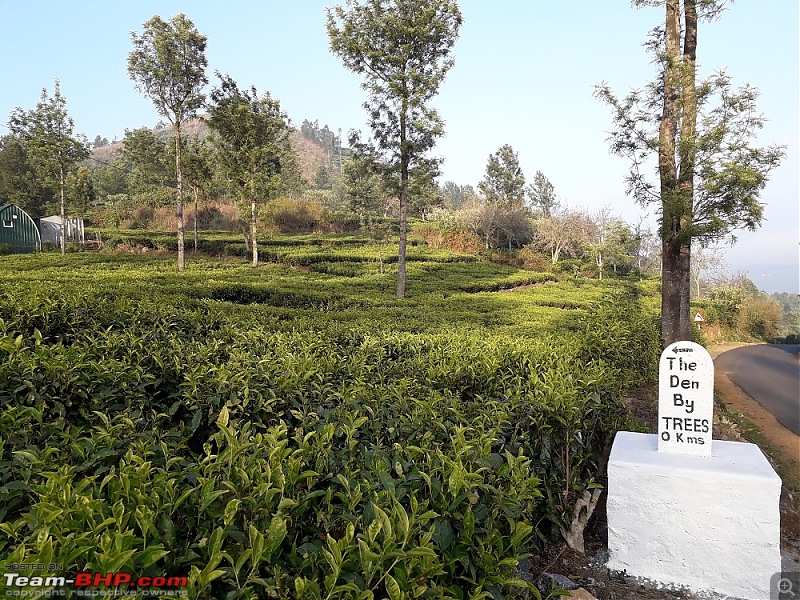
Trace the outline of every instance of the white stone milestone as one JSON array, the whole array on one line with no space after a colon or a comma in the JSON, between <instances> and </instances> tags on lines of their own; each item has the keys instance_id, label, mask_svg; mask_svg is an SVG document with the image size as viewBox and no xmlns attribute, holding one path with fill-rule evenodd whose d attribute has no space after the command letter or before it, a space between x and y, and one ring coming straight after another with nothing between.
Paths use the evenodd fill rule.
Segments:
<instances>
[{"instance_id":1,"label":"white stone milestone","mask_svg":"<svg viewBox=\"0 0 800 600\"><path fill-rule=\"evenodd\" d=\"M701 592L710 592L754 600L769 600L771 578L781 570L779 504L781 481L757 446L752 444L716 440L711 457L700 457L678 453L657 451L657 435L621 431L617 433L608 465L607 515L608 525L609 569L651 581Z\"/></svg>"},{"instance_id":2,"label":"white stone milestone","mask_svg":"<svg viewBox=\"0 0 800 600\"><path fill-rule=\"evenodd\" d=\"M680 341L672 344L663 351L659 364L659 395L658 450L664 452L711 456L712 451L713 397L714 371L713 360L707 351L699 344L688 341Z\"/></svg>"}]
</instances>

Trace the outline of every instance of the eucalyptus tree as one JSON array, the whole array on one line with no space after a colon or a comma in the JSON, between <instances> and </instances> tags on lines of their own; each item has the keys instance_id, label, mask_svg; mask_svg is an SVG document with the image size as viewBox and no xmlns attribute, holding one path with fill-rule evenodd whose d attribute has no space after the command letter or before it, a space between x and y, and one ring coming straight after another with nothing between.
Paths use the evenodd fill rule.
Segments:
<instances>
[{"instance_id":1,"label":"eucalyptus tree","mask_svg":"<svg viewBox=\"0 0 800 600\"><path fill-rule=\"evenodd\" d=\"M364 77L362 87L370 94L364 106L369 116L368 122L372 132L372 142L361 144L355 135L350 144L369 150L383 167L388 187L395 187L399 199L400 229L397 296L404 297L406 285L406 254L409 183L412 171L419 168L430 169L426 155L444 131L442 118L430 104L446 74L454 64L451 54L462 22L462 15L455 0L366 0L362 3L352 0L347 0L346 7L338 6L327 9L327 28L331 51L340 58L347 69Z\"/></svg>"},{"instance_id":2,"label":"eucalyptus tree","mask_svg":"<svg viewBox=\"0 0 800 600\"><path fill-rule=\"evenodd\" d=\"M89 156L88 143L84 135L74 133L74 122L67 112L66 100L60 91L60 85L57 79L54 86L54 92L51 97L46 88L42 90L41 98L35 109L27 111L18 108L13 112L9 121L9 128L12 134L19 136L24 144L27 159L40 179L47 185L57 188L60 201L61 228L60 243L62 256L66 251L67 218L66 202L67 175L78 163Z\"/></svg>"},{"instance_id":3,"label":"eucalyptus tree","mask_svg":"<svg viewBox=\"0 0 800 600\"><path fill-rule=\"evenodd\" d=\"M182 271L185 267L184 242L183 194L181 126L189 119L195 116L198 110L204 105L205 97L202 91L207 82L205 71L207 64L205 53L207 37L200 34L190 19L185 14L178 14L167 22L157 15L144 23L142 34L130 33L134 48L128 55L128 73L135 83L138 90L153 102L158 112L170 122L174 130L176 185L176 209L178 244L178 269Z\"/></svg>"},{"instance_id":4,"label":"eucalyptus tree","mask_svg":"<svg viewBox=\"0 0 800 600\"><path fill-rule=\"evenodd\" d=\"M282 169L284 162L291 161L291 147L288 140L289 124L285 114L281 112L279 101L268 94L259 95L254 85L249 89L241 90L233 79L226 75L220 75L221 85L212 92L212 103L208 116L208 123L213 132L212 141L217 150L217 155L227 179L241 199L250 204L250 230L253 267L258 266L258 251L256 238L259 200L275 196L283 190Z\"/></svg>"},{"instance_id":5,"label":"eucalyptus tree","mask_svg":"<svg viewBox=\"0 0 800 600\"><path fill-rule=\"evenodd\" d=\"M757 90L747 84L736 89L725 72L717 72L697 83L696 66L699 22L717 18L724 9L725 0L633 0L634 6L664 6L665 25L654 29L646 46L654 55L660 71L658 78L643 90L634 90L623 98L618 98L605 83L597 86L596 95L612 107L614 125L610 139L611 151L628 159L631 167L627 180L629 194L642 204L657 203L660 213L660 232L662 251L662 297L661 320L662 342L665 346L677 341L690 339L690 257L693 238L705 244L730 236L737 228L756 229L763 219L763 206L758 197L768 181L768 173L782 161L785 149L774 145L763 148L753 147L751 141L766 120L756 109ZM649 179L644 169L654 157L657 163L658 187Z\"/></svg>"}]
</instances>

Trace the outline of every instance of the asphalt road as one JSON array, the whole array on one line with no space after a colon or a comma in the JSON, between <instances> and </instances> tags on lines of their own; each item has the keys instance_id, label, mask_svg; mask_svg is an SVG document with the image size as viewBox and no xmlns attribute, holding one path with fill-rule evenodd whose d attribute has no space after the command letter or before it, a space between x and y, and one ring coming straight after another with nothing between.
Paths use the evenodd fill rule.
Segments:
<instances>
[{"instance_id":1,"label":"asphalt road","mask_svg":"<svg viewBox=\"0 0 800 600\"><path fill-rule=\"evenodd\" d=\"M780 345L764 344L737 348L720 354L714 362L715 368L723 372L739 387L775 416L782 425L796 434L800 435L800 361L798 357L800 345Z\"/></svg>"}]
</instances>

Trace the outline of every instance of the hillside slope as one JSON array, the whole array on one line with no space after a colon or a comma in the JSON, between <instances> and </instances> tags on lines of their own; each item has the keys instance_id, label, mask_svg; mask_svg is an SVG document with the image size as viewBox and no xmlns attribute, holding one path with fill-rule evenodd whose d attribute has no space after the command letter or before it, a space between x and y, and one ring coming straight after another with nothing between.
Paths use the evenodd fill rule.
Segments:
<instances>
[{"instance_id":1,"label":"hillside slope","mask_svg":"<svg viewBox=\"0 0 800 600\"><path fill-rule=\"evenodd\" d=\"M292 148L297 155L302 175L309 183L313 182L318 168L329 163L328 150L313 140L307 139L298 129L292 129L290 133L290 143ZM209 128L202 117L188 121L182 127L182 132L191 137L205 139L209 134ZM121 152L124 141L120 141L101 147L92 150L92 158L97 161L108 162ZM157 136L166 139L172 135L171 127L153 129Z\"/></svg>"}]
</instances>

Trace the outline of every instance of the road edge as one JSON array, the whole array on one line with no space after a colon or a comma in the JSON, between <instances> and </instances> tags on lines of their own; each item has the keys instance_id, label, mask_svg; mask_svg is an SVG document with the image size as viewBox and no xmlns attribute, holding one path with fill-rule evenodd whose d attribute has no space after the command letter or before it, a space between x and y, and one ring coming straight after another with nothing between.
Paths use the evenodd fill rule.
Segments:
<instances>
[{"instance_id":1,"label":"road edge","mask_svg":"<svg viewBox=\"0 0 800 600\"><path fill-rule=\"evenodd\" d=\"M715 368L714 379L715 392L725 407L736 412L748 420L758 431L761 437L767 440L773 451L777 452L781 455L773 458L780 461L794 473L797 480L792 487L800 490L800 454L798 450L800 446L800 437L782 425L770 412L738 386L723 372ZM758 344L737 343L713 346L708 349L714 360L721 354L735 348Z\"/></svg>"},{"instance_id":2,"label":"road edge","mask_svg":"<svg viewBox=\"0 0 800 600\"><path fill-rule=\"evenodd\" d=\"M714 382L716 399L728 419L734 421L736 433L748 442L756 444L768 458L780 476L783 484L780 502L782 571L787 572L797 572L800 568L800 451L800 437L779 423L775 417L757 401L740 388L723 372L715 368ZM756 344L739 343L708 347L713 360L725 352L736 348Z\"/></svg>"}]
</instances>

